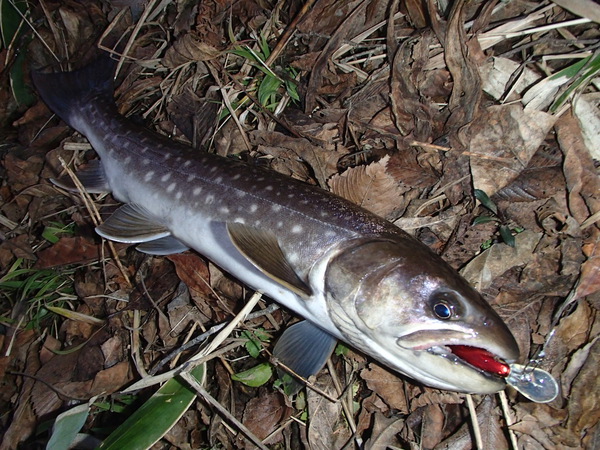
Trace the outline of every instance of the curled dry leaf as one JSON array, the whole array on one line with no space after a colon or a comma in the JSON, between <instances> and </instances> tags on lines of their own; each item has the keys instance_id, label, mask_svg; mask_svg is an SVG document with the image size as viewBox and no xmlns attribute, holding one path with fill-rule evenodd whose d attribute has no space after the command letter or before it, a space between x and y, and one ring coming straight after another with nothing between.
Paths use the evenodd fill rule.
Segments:
<instances>
[{"instance_id":1,"label":"curled dry leaf","mask_svg":"<svg viewBox=\"0 0 600 450\"><path fill-rule=\"evenodd\" d=\"M214 59L221 55L222 52L211 45L203 41L194 32L188 32L180 37L172 46L168 48L162 61L166 67L173 69L183 64L194 62L206 61Z\"/></svg>"},{"instance_id":2,"label":"curled dry leaf","mask_svg":"<svg viewBox=\"0 0 600 450\"><path fill-rule=\"evenodd\" d=\"M330 179L329 184L332 192L378 215L388 218L393 217L398 210L398 205L402 196L408 189L403 186L386 170L390 157L387 155L379 161L368 165L351 168L340 175L335 175Z\"/></svg>"}]
</instances>

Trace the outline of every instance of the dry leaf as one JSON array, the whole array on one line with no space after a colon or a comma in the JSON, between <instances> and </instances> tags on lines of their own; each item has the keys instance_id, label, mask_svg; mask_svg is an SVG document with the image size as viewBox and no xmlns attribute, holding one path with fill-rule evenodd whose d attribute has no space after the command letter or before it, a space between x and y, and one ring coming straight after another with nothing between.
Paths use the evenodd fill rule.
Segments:
<instances>
[{"instance_id":1,"label":"dry leaf","mask_svg":"<svg viewBox=\"0 0 600 450\"><path fill-rule=\"evenodd\" d=\"M100 245L82 236L66 236L60 238L58 242L50 247L38 253L38 260L36 264L36 268L46 268L79 263L83 263L100 260L101 256Z\"/></svg>"},{"instance_id":2,"label":"dry leaf","mask_svg":"<svg viewBox=\"0 0 600 450\"><path fill-rule=\"evenodd\" d=\"M341 449L347 442L350 438L352 434L343 415L341 402L333 402L312 390L307 388L307 401L310 420L308 428L308 440L312 449L321 450ZM334 397L338 396L328 377L322 375L317 378L316 384L321 390Z\"/></svg>"},{"instance_id":3,"label":"dry leaf","mask_svg":"<svg viewBox=\"0 0 600 450\"><path fill-rule=\"evenodd\" d=\"M554 124L555 116L539 111L524 110L520 105L510 105L492 106L481 112L478 116L470 125L466 134L462 139L469 152L474 187L483 191L491 196L514 180L526 167Z\"/></svg>"},{"instance_id":4,"label":"dry leaf","mask_svg":"<svg viewBox=\"0 0 600 450\"><path fill-rule=\"evenodd\" d=\"M472 260L461 272L470 284L480 291L484 290L491 285L494 280L513 267L525 265L534 258L534 250L543 234L530 231L525 231L515 236L515 248L503 243L495 244Z\"/></svg>"},{"instance_id":5,"label":"dry leaf","mask_svg":"<svg viewBox=\"0 0 600 450\"><path fill-rule=\"evenodd\" d=\"M569 194L569 208L571 213L581 225L591 214L600 211L600 179L590 154L584 143L579 124L572 114L568 113L562 116L556 124L558 141L565 156L564 167L563 168Z\"/></svg>"},{"instance_id":6,"label":"dry leaf","mask_svg":"<svg viewBox=\"0 0 600 450\"><path fill-rule=\"evenodd\" d=\"M404 381L396 375L376 364L369 364L368 368L363 369L360 373L362 379L366 381L369 388L380 396L387 404L391 408L405 414L409 414L408 404L404 392Z\"/></svg>"},{"instance_id":7,"label":"dry leaf","mask_svg":"<svg viewBox=\"0 0 600 450\"><path fill-rule=\"evenodd\" d=\"M263 440L276 430L279 424L288 419L291 412L291 409L285 405L285 401L279 392L271 392L253 398L247 403L244 412L243 422L248 428L253 433L260 439ZM283 437L281 433L278 433L269 439L266 443L271 445L280 442Z\"/></svg>"},{"instance_id":8,"label":"dry leaf","mask_svg":"<svg viewBox=\"0 0 600 450\"><path fill-rule=\"evenodd\" d=\"M387 167L390 157L387 155L379 161L368 165L351 168L340 175L334 175L329 182L332 192L378 215L386 218L393 216L402 200L402 196L407 190L387 172Z\"/></svg>"},{"instance_id":9,"label":"dry leaf","mask_svg":"<svg viewBox=\"0 0 600 450\"><path fill-rule=\"evenodd\" d=\"M172 46L168 48L162 61L166 67L173 69L183 64L193 62L206 61L214 59L221 55L221 51L200 39L195 33L191 32L181 35Z\"/></svg>"}]
</instances>

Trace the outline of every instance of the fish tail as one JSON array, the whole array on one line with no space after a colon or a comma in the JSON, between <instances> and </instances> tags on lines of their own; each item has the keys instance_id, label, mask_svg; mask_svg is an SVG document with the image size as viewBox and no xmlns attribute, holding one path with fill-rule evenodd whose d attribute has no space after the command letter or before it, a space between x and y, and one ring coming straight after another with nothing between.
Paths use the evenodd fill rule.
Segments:
<instances>
[{"instance_id":1,"label":"fish tail","mask_svg":"<svg viewBox=\"0 0 600 450\"><path fill-rule=\"evenodd\" d=\"M70 126L82 132L80 118L86 106L93 101L104 100L113 103L115 61L109 57L105 52L99 57L79 70L68 72L48 73L32 72L32 79L39 94L48 107Z\"/></svg>"}]
</instances>

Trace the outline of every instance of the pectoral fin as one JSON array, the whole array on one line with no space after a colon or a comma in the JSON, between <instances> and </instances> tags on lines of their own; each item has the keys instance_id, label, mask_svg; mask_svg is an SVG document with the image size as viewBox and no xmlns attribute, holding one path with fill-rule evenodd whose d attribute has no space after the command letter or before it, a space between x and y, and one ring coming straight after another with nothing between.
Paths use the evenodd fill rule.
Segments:
<instances>
[{"instance_id":1,"label":"pectoral fin","mask_svg":"<svg viewBox=\"0 0 600 450\"><path fill-rule=\"evenodd\" d=\"M118 242L127 243L142 243L155 240L169 236L170 232L167 228L157 223L141 206L133 204L126 204L114 212L103 224L96 228L96 232L104 238Z\"/></svg>"},{"instance_id":2,"label":"pectoral fin","mask_svg":"<svg viewBox=\"0 0 600 450\"><path fill-rule=\"evenodd\" d=\"M88 193L107 193L111 191L100 160L92 160L83 168L77 171L76 175L83 186ZM66 175L57 179L51 179L51 182L55 185L71 192L77 192L78 190L70 176Z\"/></svg>"},{"instance_id":3,"label":"pectoral fin","mask_svg":"<svg viewBox=\"0 0 600 450\"><path fill-rule=\"evenodd\" d=\"M303 378L307 378L318 373L322 369L336 346L337 339L306 320L293 325L286 330L278 341L273 351L273 355L281 362ZM289 395L296 393L300 390L303 385L294 378L286 383L286 377L284 377L284 386L285 392Z\"/></svg>"},{"instance_id":4,"label":"pectoral fin","mask_svg":"<svg viewBox=\"0 0 600 450\"><path fill-rule=\"evenodd\" d=\"M189 250L189 247L177 239L171 236L167 236L156 240L145 242L140 244L135 248L140 252L152 255L162 256L179 253Z\"/></svg>"},{"instance_id":5,"label":"pectoral fin","mask_svg":"<svg viewBox=\"0 0 600 450\"><path fill-rule=\"evenodd\" d=\"M312 292L309 286L302 280L298 276L287 260L281 249L275 236L270 232L251 227L238 223L228 223L227 228L230 238L238 250L263 273L283 285L300 295L305 296L310 296Z\"/></svg>"}]
</instances>

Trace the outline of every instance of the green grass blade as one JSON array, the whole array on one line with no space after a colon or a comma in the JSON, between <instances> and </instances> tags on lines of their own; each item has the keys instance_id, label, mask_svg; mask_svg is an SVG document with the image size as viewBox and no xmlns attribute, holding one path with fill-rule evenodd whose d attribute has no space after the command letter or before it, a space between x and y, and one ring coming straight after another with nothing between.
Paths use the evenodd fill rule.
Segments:
<instances>
[{"instance_id":1,"label":"green grass blade","mask_svg":"<svg viewBox=\"0 0 600 450\"><path fill-rule=\"evenodd\" d=\"M149 448L166 434L188 409L196 398L196 394L182 381L177 378L173 378L166 383L143 405L108 437L99 448L103 449L118 450L125 449L132 450ZM191 374L202 384L205 376L205 365L201 365L192 370Z\"/></svg>"},{"instance_id":2,"label":"green grass blade","mask_svg":"<svg viewBox=\"0 0 600 450\"><path fill-rule=\"evenodd\" d=\"M52 434L46 446L46 450L62 450L70 448L78 433L84 425L90 410L89 404L85 403L74 407L60 414L57 418L53 426Z\"/></svg>"},{"instance_id":3,"label":"green grass blade","mask_svg":"<svg viewBox=\"0 0 600 450\"><path fill-rule=\"evenodd\" d=\"M25 15L28 8L27 2L23 0L16 0L12 2L8 0L0 0L0 32L3 46L6 48L12 43L20 29L23 20L21 14Z\"/></svg>"}]
</instances>

